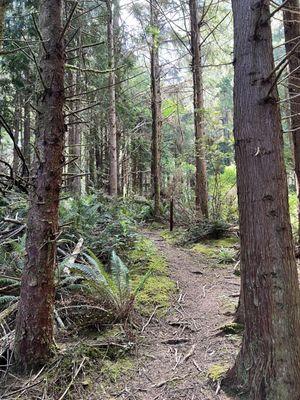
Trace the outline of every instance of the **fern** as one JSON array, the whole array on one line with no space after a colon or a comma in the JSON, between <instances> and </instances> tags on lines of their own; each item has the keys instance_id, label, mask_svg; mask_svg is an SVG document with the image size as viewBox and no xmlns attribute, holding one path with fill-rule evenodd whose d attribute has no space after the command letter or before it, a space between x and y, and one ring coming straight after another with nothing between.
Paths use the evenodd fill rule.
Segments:
<instances>
[{"instance_id":1,"label":"fern","mask_svg":"<svg viewBox=\"0 0 300 400\"><path fill-rule=\"evenodd\" d=\"M70 263L69 267L71 271L75 272L82 275L84 278L94 280L98 280L103 281L103 276L101 280L101 278L93 268L89 265L84 264L80 263Z\"/></svg>"},{"instance_id":2,"label":"fern","mask_svg":"<svg viewBox=\"0 0 300 400\"><path fill-rule=\"evenodd\" d=\"M112 252L110 265L111 269L111 274L106 271L104 266L92 251L88 251L88 254L84 253L83 255L87 263L76 263L69 265L70 271L76 274L64 279L60 284L70 284L70 288L77 288L76 283L79 277L83 278L78 287L78 288L87 290L98 296L100 300L116 314L117 318L122 319L127 318L133 307L134 299L143 286L150 273L146 274L141 280L133 292L132 289L128 268L116 253L115 251Z\"/></svg>"},{"instance_id":3,"label":"fern","mask_svg":"<svg viewBox=\"0 0 300 400\"><path fill-rule=\"evenodd\" d=\"M86 259L102 277L108 287L113 285L113 281L112 278L106 270L103 264L91 250L88 250L88 255L87 253L83 253L83 255Z\"/></svg>"},{"instance_id":4,"label":"fern","mask_svg":"<svg viewBox=\"0 0 300 400\"><path fill-rule=\"evenodd\" d=\"M17 279L5 277L0 277L0 287L4 286L17 285L15 286L20 285L20 283L19 279L15 278Z\"/></svg>"},{"instance_id":5,"label":"fern","mask_svg":"<svg viewBox=\"0 0 300 400\"><path fill-rule=\"evenodd\" d=\"M14 302L18 300L18 297L14 296L6 295L2 295L4 296L0 296L0 306L4 306L8 304L9 303L10 303Z\"/></svg>"},{"instance_id":6,"label":"fern","mask_svg":"<svg viewBox=\"0 0 300 400\"><path fill-rule=\"evenodd\" d=\"M128 269L123 262L117 255L115 251L113 250L111 258L111 269L113 278L116 285L119 293L121 297L124 293L129 293L130 291L130 286L129 271Z\"/></svg>"}]
</instances>

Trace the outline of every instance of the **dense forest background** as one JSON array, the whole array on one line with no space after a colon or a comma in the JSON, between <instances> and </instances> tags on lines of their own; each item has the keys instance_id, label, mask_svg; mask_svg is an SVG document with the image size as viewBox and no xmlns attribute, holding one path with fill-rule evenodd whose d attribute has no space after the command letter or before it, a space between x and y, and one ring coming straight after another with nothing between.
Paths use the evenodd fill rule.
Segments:
<instances>
[{"instance_id":1,"label":"dense forest background","mask_svg":"<svg viewBox=\"0 0 300 400\"><path fill-rule=\"evenodd\" d=\"M90 2L77 5L68 38L66 69L66 100L65 109L67 136L65 149L64 188L72 197L96 193L110 193L109 140L111 125L110 115L110 89L114 88L116 121L118 194L122 197L143 196L149 199L153 194L151 182L151 161L152 135L150 55L153 36L158 43L160 62L159 72L161 85L161 188L162 205L166 213L171 196L175 199L175 205L180 223L188 224L193 216L195 191L195 163L192 60L190 45L189 14L188 4L184 2L162 2L158 8L157 28L151 28L149 2L120 3L115 5L114 11L113 30L114 62L110 60L107 35L108 11L104 4ZM233 42L231 2L221 1L210 6L201 23L203 91L204 100L202 113L205 136L205 156L207 164L210 216L214 219L237 220L233 142L232 92L233 88ZM38 56L37 3L20 1L12 4L7 10L2 62L2 117L8 125L29 166L34 153L34 143L36 88L39 83L36 65ZM282 100L282 113L285 130L285 155L289 178L292 219L296 224L296 206L295 187L288 121L287 82L282 79L279 87ZM22 186L22 163L17 151L13 151L11 139L2 125L1 132L1 149L2 159L11 165L18 184ZM275 56L278 62L284 57L285 50L282 44L284 36L283 26L276 18L273 25ZM2 162L2 168L6 176L2 180L2 186L11 182L7 168ZM74 2L66 2L65 11L66 16L71 10ZM114 73L113 84L109 72L112 67Z\"/></svg>"},{"instance_id":2,"label":"dense forest background","mask_svg":"<svg viewBox=\"0 0 300 400\"><path fill-rule=\"evenodd\" d=\"M209 331L230 335L229 344L218 337L213 345L222 347L217 357L205 361L204 373L195 360L194 367L209 384L203 389L208 399L228 399L234 397L219 397L220 384L239 345L245 321L243 292L236 294L234 286L239 286L241 248L238 241L240 235L234 129L234 74L235 58L234 21L231 1L163 0L91 0L73 1L0 0L0 273L0 354L5 383L4 398L14 398L14 390L28 398L87 398L86 390L94 391L95 365L100 365L104 387L95 391L104 399L113 398L113 389L123 387L137 373L132 360L136 338L152 327L152 323L163 324L179 290L178 308L186 294L178 289L183 281L193 291L194 278L201 279L202 270L195 273L196 264L207 265L208 282L202 280L195 298L210 305L203 312L207 321L218 306L215 301L225 295L230 311L215 313L233 317L230 323L224 316L208 327ZM276 65L264 82L277 73L266 97L278 88L278 104L283 132L283 154L287 175L289 212L297 254L299 238L299 210L297 197L300 160L298 138L298 42L294 43L300 29L298 1L265 1L261 8L267 15L265 26L271 21L273 54ZM51 384L31 391L34 381L17 382L5 372L12 365L27 372L40 371L55 353L59 361L53 370L47 365L45 370ZM192 346L176 361L174 370L193 356L196 348ZM53 352L53 331L64 351ZM191 266L194 276L180 276L180 261L187 272ZM152 382L152 388L166 387L173 379L166 378L161 385ZM258 144L252 157L264 155L265 149ZM225 283L229 273L234 281L230 290ZM290 18L285 7L292 7L296 14ZM177 266L175 275L169 269L171 263ZM209 295L205 288L219 287ZM202 349L198 356L206 357L207 351ZM168 337L175 333L161 329ZM35 312L31 312L32 304L38 305ZM253 212L254 221L261 217ZM144 396L157 396L156 391ZM41 397L42 390L50 397Z\"/></svg>"}]
</instances>

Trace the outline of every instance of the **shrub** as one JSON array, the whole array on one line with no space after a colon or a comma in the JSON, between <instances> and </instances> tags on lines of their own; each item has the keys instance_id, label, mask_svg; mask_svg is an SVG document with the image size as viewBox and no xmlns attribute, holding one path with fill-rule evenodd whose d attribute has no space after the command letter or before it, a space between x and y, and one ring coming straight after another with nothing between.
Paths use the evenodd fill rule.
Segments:
<instances>
[{"instance_id":1,"label":"shrub","mask_svg":"<svg viewBox=\"0 0 300 400\"><path fill-rule=\"evenodd\" d=\"M101 261L90 251L89 254L84 253L85 263L75 263L70 265L70 269L74 275L73 277L80 283L82 289L91 293L97 297L102 305L115 315L117 320L124 320L128 318L132 310L137 293L141 290L150 273L145 274L139 281L135 288L133 289L127 266L123 262L114 251L112 252L110 266L110 274L105 268Z\"/></svg>"},{"instance_id":2,"label":"shrub","mask_svg":"<svg viewBox=\"0 0 300 400\"><path fill-rule=\"evenodd\" d=\"M219 239L225 237L228 233L229 225L225 221L219 220L205 220L193 226L187 230L186 234L182 240L182 244L190 244L197 243L203 240L212 239Z\"/></svg>"}]
</instances>

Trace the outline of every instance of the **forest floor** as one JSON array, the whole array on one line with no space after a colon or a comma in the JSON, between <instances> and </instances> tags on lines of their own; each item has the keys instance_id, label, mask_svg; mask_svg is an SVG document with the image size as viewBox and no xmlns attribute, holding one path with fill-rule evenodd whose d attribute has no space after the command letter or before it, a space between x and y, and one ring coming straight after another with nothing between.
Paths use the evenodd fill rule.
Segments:
<instances>
[{"instance_id":1,"label":"forest floor","mask_svg":"<svg viewBox=\"0 0 300 400\"><path fill-rule=\"evenodd\" d=\"M97 343L84 333L76 337L60 334L57 338L60 351L57 360L36 375L24 380L11 374L5 375L6 379L0 399L19 400L47 399L56 400L111 400L115 399L140 400L231 400L236 399L223 392L221 382L222 376L233 363L241 340L241 335L234 332L231 324L239 293L239 278L234 275L234 263L220 264L215 255L219 253L231 240L231 245L235 246L237 240L232 238L198 244L192 248L180 247L175 244L176 240L166 230L146 228L140 232L144 239L152 242L158 255L165 259L168 277L157 275L156 285L163 284L163 279L170 281L174 289L167 307L151 306L148 314L143 318L138 314L135 326L112 326L110 339L101 332L96 331L92 334L106 340L116 341L115 329L124 333L130 346L122 353L122 346L116 351L107 346L107 353L100 351ZM69 356L64 355L63 347L70 348ZM109 350L113 352L107 360Z\"/></svg>"},{"instance_id":2,"label":"forest floor","mask_svg":"<svg viewBox=\"0 0 300 400\"><path fill-rule=\"evenodd\" d=\"M178 247L163 238L160 231L151 231L147 230L142 233L154 243L160 253L165 257L168 264L170 278L177 284L177 295L166 315L162 318L157 318L155 314L148 320L149 324L145 326L138 341L134 370L126 379L111 390L107 388L106 395L100 387L95 387L95 400L102 391L103 399L174 400L182 399L191 400L223 400L234 399L223 392L220 386L220 378L226 369L233 364L237 349L241 339L240 335L227 335L220 333L220 327L231 323L239 289L239 278L233 274L233 265L223 265L217 264L203 255L192 250Z\"/></svg>"}]
</instances>

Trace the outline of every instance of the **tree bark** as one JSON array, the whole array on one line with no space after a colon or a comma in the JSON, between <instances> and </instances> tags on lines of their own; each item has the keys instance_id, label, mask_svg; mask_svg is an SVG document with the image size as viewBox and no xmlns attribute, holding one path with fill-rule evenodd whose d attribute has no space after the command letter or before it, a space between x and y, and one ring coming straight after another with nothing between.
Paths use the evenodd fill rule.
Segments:
<instances>
[{"instance_id":1,"label":"tree bark","mask_svg":"<svg viewBox=\"0 0 300 400\"><path fill-rule=\"evenodd\" d=\"M156 218L160 216L161 188L161 167L160 163L161 159L161 133L162 123L161 100L160 75L159 54L159 16L157 7L153 4L154 0L150 0L150 20L152 32L152 40L150 53L151 63L151 98L152 120L152 158L151 167L152 187L154 199L154 217Z\"/></svg>"},{"instance_id":2,"label":"tree bark","mask_svg":"<svg viewBox=\"0 0 300 400\"><path fill-rule=\"evenodd\" d=\"M247 393L252 400L299 400L300 386L300 304L298 280L289 215L287 183L283 155L283 138L280 117L277 88L274 82L275 76L271 72L274 66L270 20L270 1L257 2L257 0L233 0L235 52L234 106L235 140L238 196L239 202L241 247L241 268L245 314L245 331L241 350L232 369L228 373L224 383Z\"/></svg>"},{"instance_id":3,"label":"tree bark","mask_svg":"<svg viewBox=\"0 0 300 400\"><path fill-rule=\"evenodd\" d=\"M206 166L204 144L204 109L203 88L202 67L201 44L199 22L199 13L197 0L189 0L191 31L191 43L192 65L194 100L194 118L195 140L195 165L196 169L195 176L195 203L197 215L199 219L208 218L208 198L207 181Z\"/></svg>"},{"instance_id":4,"label":"tree bark","mask_svg":"<svg viewBox=\"0 0 300 400\"><path fill-rule=\"evenodd\" d=\"M70 124L68 130L68 152L69 162L67 170L68 172L67 187L71 194L75 197L80 196L81 192L81 179L80 175L81 171L80 167L81 163L81 135L79 125L75 122L78 122L74 116L70 116L69 120ZM69 92L69 96L76 96L79 92L80 72L75 73L71 71L68 72L69 84L70 87ZM76 102L72 102L71 110L79 109L80 107L79 101L74 101ZM74 160L71 162L69 161Z\"/></svg>"},{"instance_id":5,"label":"tree bark","mask_svg":"<svg viewBox=\"0 0 300 400\"><path fill-rule=\"evenodd\" d=\"M108 50L108 67L111 71L109 74L109 113L108 118L109 152L109 191L111 196L117 197L118 193L118 165L117 142L116 110L116 92L115 86L116 82L115 75L115 58L114 39L114 35L113 0L107 0L107 7L108 15L107 28Z\"/></svg>"},{"instance_id":6,"label":"tree bark","mask_svg":"<svg viewBox=\"0 0 300 400\"><path fill-rule=\"evenodd\" d=\"M43 83L38 98L38 115L36 139L36 151L38 155L34 163L34 174L32 178L27 228L25 267L22 276L20 299L16 325L15 348L14 352L18 368L25 372L37 369L47 361L52 354L54 346L53 339L54 274L56 263L56 241L59 232L58 219L59 196L62 181L64 138L65 131L63 114L64 96L64 65L65 61L62 20L62 0L48 0L40 2L39 24L46 51L41 48L40 70Z\"/></svg>"},{"instance_id":7,"label":"tree bark","mask_svg":"<svg viewBox=\"0 0 300 400\"><path fill-rule=\"evenodd\" d=\"M21 128L22 124L21 123L22 116L20 102L20 95L16 93L15 102L14 123L14 139L16 144L18 145L19 143ZM18 153L15 147L14 146L13 153L13 171L15 176L17 176L19 172L19 169L20 161Z\"/></svg>"},{"instance_id":8,"label":"tree bark","mask_svg":"<svg viewBox=\"0 0 300 400\"><path fill-rule=\"evenodd\" d=\"M24 129L23 152L24 158L27 166L30 171L31 156L30 139L31 135L30 126L31 121L30 116L30 104L29 99L25 99L24 110ZM23 169L22 174L23 176L27 174L27 170L26 170L23 165Z\"/></svg>"},{"instance_id":9,"label":"tree bark","mask_svg":"<svg viewBox=\"0 0 300 400\"><path fill-rule=\"evenodd\" d=\"M288 88L290 101L291 127L293 143L295 170L295 174L297 182L298 212L298 242L300 242L300 189L299 191L300 183L300 88L299 90L300 82L300 52L299 45L293 53L293 49L298 42L300 37L300 9L299 0L290 0L284 5L283 14L286 53L292 53L288 60L289 64L289 69Z\"/></svg>"},{"instance_id":10,"label":"tree bark","mask_svg":"<svg viewBox=\"0 0 300 400\"><path fill-rule=\"evenodd\" d=\"M9 0L0 0L0 50L2 49L4 32L5 19L5 15L7 7L9 3Z\"/></svg>"}]
</instances>

